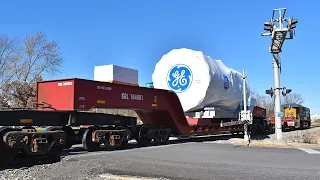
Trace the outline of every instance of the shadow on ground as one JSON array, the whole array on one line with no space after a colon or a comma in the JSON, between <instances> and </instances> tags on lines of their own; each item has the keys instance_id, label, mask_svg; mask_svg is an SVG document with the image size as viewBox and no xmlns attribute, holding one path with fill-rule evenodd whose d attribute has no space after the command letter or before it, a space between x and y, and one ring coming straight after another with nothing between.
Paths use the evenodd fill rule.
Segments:
<instances>
[{"instance_id":1,"label":"shadow on ground","mask_svg":"<svg viewBox=\"0 0 320 180\"><path fill-rule=\"evenodd\" d=\"M50 164L58 162L63 158L61 157L46 157L48 156L40 157L26 157L18 156L18 157L8 160L0 160L0 171L2 171L8 169L15 169L33 167L31 166L39 165Z\"/></svg>"}]
</instances>

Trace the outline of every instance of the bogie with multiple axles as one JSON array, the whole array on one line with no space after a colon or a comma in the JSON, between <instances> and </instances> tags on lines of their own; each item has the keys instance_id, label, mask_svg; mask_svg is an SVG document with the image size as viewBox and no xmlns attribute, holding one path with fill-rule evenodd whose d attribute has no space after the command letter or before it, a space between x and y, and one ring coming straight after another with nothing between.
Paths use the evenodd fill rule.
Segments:
<instances>
[{"instance_id":1,"label":"bogie with multiple axles","mask_svg":"<svg viewBox=\"0 0 320 180\"><path fill-rule=\"evenodd\" d=\"M127 128L120 129L113 127L100 127L92 126L87 129L86 130L83 135L82 142L84 149L88 151L95 151L100 150L102 144L104 148L109 149L117 148L122 147L127 145L128 141L128 137L130 137L130 130Z\"/></svg>"},{"instance_id":2,"label":"bogie with multiple axles","mask_svg":"<svg viewBox=\"0 0 320 180\"><path fill-rule=\"evenodd\" d=\"M0 127L0 158L12 158L16 156L21 153L28 155L44 155L55 156L59 154L63 149L65 145L66 141L66 133L60 130L47 132L38 132L33 128L27 127L20 129L21 128Z\"/></svg>"},{"instance_id":3,"label":"bogie with multiple axles","mask_svg":"<svg viewBox=\"0 0 320 180\"><path fill-rule=\"evenodd\" d=\"M164 126L162 126L159 128L157 129L156 127L155 129L151 128L147 125L143 124L144 125L139 125L136 130L134 136L140 147L141 146L150 146L152 139L155 145L167 144L171 134L171 129Z\"/></svg>"},{"instance_id":4,"label":"bogie with multiple axles","mask_svg":"<svg viewBox=\"0 0 320 180\"><path fill-rule=\"evenodd\" d=\"M170 128L162 126L158 128L152 128L145 124L137 125L136 117L130 117L98 113L69 111L49 111L23 110L16 111L8 110L6 111L0 111L0 117L8 117L12 121L6 121L2 119L2 124L17 126L28 124L22 128L12 128L9 126L5 126L0 129L0 157L5 158L12 158L19 154L30 155L41 155L58 156L64 149L68 149L77 144L82 144L85 151L97 151L103 149L110 149L125 148L130 140L135 139L139 146L150 146L152 140L154 145L167 144L171 132ZM54 126L48 126L43 130L36 129L35 126L42 126L47 123ZM91 124L84 128L82 124Z\"/></svg>"}]
</instances>

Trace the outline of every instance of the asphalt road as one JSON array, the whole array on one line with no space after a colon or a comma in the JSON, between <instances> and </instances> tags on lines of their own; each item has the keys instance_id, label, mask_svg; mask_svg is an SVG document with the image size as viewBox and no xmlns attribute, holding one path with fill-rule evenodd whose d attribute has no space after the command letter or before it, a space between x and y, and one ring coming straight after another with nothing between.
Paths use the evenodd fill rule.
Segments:
<instances>
[{"instance_id":1,"label":"asphalt road","mask_svg":"<svg viewBox=\"0 0 320 180\"><path fill-rule=\"evenodd\" d=\"M239 179L251 180L274 179L288 180L301 179L320 180L320 154L310 154L304 151L297 149L269 148L259 147L237 146L224 144L220 144L197 142L189 142L191 143L172 144L164 146L155 146L144 148L138 148L116 151L104 151L89 153L71 153L60 162L54 164L42 171L37 168L36 172L32 172L29 177L41 177L41 179L106 179L107 176L101 177L105 174L110 174L172 179L183 180L193 179L200 180L205 179L212 180L216 179L220 180Z\"/></svg>"}]
</instances>

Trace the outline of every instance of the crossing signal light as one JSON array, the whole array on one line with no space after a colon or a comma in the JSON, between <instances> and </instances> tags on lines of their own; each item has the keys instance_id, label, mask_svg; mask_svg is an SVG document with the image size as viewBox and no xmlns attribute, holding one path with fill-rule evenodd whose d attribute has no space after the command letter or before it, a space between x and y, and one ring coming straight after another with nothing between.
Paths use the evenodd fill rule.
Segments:
<instances>
[{"instance_id":1,"label":"crossing signal light","mask_svg":"<svg viewBox=\"0 0 320 180\"><path fill-rule=\"evenodd\" d=\"M272 32L273 28L273 23L271 22L264 22L264 30L267 31Z\"/></svg>"},{"instance_id":2,"label":"crossing signal light","mask_svg":"<svg viewBox=\"0 0 320 180\"><path fill-rule=\"evenodd\" d=\"M296 28L297 22L298 24L298 19L294 19L292 18L291 20L291 17L288 21L288 27L286 28L291 29L292 29Z\"/></svg>"},{"instance_id":3,"label":"crossing signal light","mask_svg":"<svg viewBox=\"0 0 320 180\"><path fill-rule=\"evenodd\" d=\"M274 94L274 91L271 87L270 90L266 90L266 94L269 94L272 98Z\"/></svg>"},{"instance_id":4,"label":"crossing signal light","mask_svg":"<svg viewBox=\"0 0 320 180\"><path fill-rule=\"evenodd\" d=\"M291 92L292 90L291 89L287 89L284 87L282 91L282 95L285 96Z\"/></svg>"}]
</instances>

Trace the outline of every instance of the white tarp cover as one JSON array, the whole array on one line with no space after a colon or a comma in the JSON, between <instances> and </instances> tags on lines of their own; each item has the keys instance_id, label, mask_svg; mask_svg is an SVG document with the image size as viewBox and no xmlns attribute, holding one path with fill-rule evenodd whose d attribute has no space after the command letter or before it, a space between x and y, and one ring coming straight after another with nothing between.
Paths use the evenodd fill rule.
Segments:
<instances>
[{"instance_id":1,"label":"white tarp cover","mask_svg":"<svg viewBox=\"0 0 320 180\"><path fill-rule=\"evenodd\" d=\"M94 79L95 81L114 82L120 82L134 84L138 84L138 70L127 68L111 64L109 65L95 66L94 71Z\"/></svg>"},{"instance_id":2,"label":"white tarp cover","mask_svg":"<svg viewBox=\"0 0 320 180\"><path fill-rule=\"evenodd\" d=\"M208 56L204 55L201 51L196 51L184 48L180 49L175 49L164 55L156 65L152 77L154 85L154 88L170 90L174 91L178 96L185 112L198 110L208 106L230 111L235 111L243 100L243 90L242 88L243 82L241 73L225 66L221 60L214 60ZM249 99L249 87L247 83L247 96Z\"/></svg>"}]
</instances>

